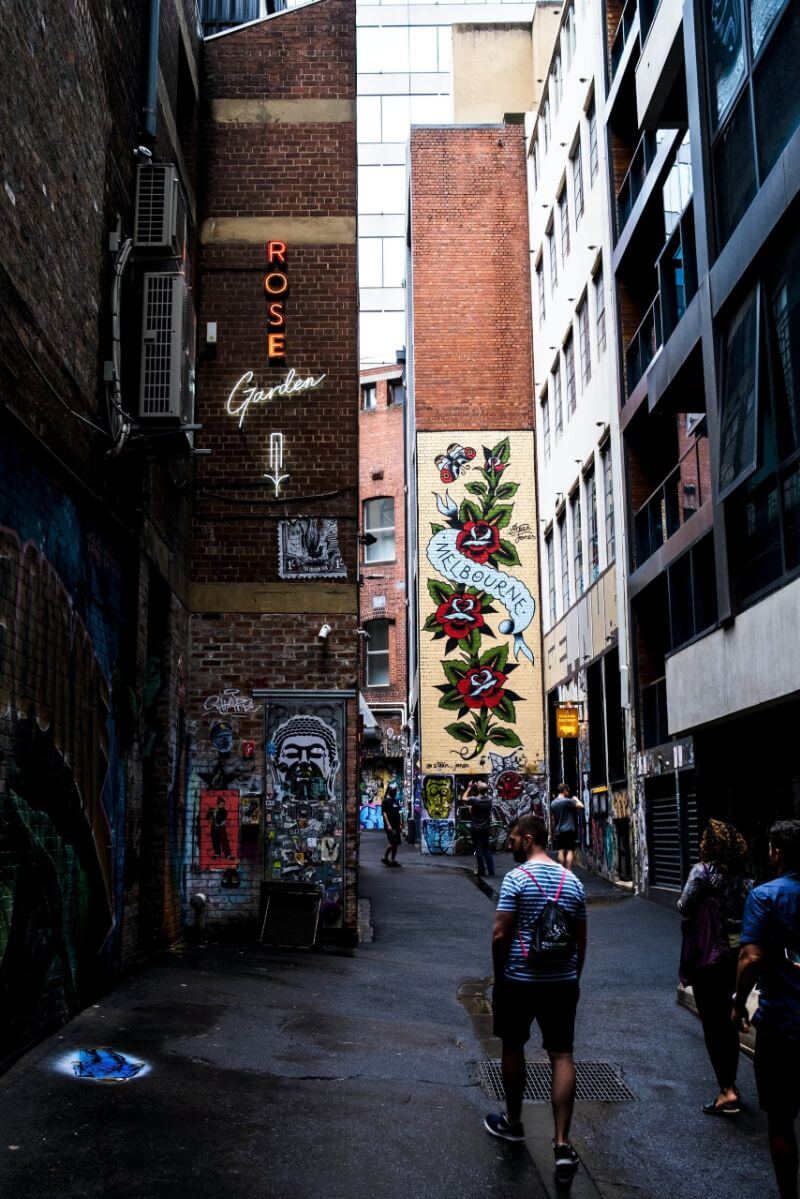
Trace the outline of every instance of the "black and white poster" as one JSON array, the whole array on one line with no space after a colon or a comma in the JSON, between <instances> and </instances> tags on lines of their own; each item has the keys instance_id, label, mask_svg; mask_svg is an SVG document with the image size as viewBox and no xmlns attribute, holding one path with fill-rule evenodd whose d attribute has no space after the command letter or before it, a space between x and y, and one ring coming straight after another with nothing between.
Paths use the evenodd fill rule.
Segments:
<instances>
[{"instance_id":1,"label":"black and white poster","mask_svg":"<svg viewBox=\"0 0 800 1199\"><path fill-rule=\"evenodd\" d=\"M315 518L301 517L278 522L279 575L282 579L335 578L346 578L346 569L338 542L338 521L332 518Z\"/></svg>"}]
</instances>

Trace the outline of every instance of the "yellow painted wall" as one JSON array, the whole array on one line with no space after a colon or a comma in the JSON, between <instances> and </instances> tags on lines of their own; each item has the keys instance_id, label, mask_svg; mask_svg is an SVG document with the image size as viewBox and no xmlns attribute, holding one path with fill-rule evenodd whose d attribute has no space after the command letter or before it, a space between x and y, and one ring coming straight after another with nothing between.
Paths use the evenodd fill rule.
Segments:
<instances>
[{"instance_id":1,"label":"yellow painted wall","mask_svg":"<svg viewBox=\"0 0 800 1199\"><path fill-rule=\"evenodd\" d=\"M488 774L490 753L517 753L522 764L540 762L544 756L542 670L533 432L527 431L450 432L418 433L417 448L419 523L419 559L421 773Z\"/></svg>"}]
</instances>

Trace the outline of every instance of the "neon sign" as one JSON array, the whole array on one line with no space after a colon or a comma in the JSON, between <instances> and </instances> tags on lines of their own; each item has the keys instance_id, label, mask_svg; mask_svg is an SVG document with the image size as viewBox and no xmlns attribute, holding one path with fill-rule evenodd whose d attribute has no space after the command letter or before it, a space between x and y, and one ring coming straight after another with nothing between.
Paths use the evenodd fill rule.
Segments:
<instances>
[{"instance_id":1,"label":"neon sign","mask_svg":"<svg viewBox=\"0 0 800 1199\"><path fill-rule=\"evenodd\" d=\"M274 432L270 434L269 447L269 465L271 473L265 473L263 477L273 483L275 498L278 498L281 484L290 478L289 474L281 473L284 465L284 438L282 432Z\"/></svg>"},{"instance_id":2,"label":"neon sign","mask_svg":"<svg viewBox=\"0 0 800 1199\"><path fill-rule=\"evenodd\" d=\"M267 251L266 255L268 271L264 279L264 289L267 300L268 312L267 355L270 363L285 361L286 356L285 341L286 337L285 330L286 321L285 306L285 298L288 292L289 280L285 269L278 269L278 267L285 268L287 248L284 242L270 239L267 244Z\"/></svg>"},{"instance_id":3,"label":"neon sign","mask_svg":"<svg viewBox=\"0 0 800 1199\"><path fill-rule=\"evenodd\" d=\"M299 377L292 367L281 382L264 390L253 385L254 371L247 371L236 383L230 393L226 402L226 410L229 415L238 417L238 427L242 428L250 404L260 404L278 397L287 397L317 388L321 385L327 375Z\"/></svg>"}]
</instances>

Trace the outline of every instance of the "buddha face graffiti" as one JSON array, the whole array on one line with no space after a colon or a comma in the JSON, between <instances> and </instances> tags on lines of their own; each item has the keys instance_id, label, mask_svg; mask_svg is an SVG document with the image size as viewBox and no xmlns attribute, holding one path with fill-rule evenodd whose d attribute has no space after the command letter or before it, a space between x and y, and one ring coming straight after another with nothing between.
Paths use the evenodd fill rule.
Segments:
<instances>
[{"instance_id":1,"label":"buddha face graffiti","mask_svg":"<svg viewBox=\"0 0 800 1199\"><path fill-rule=\"evenodd\" d=\"M319 717L298 715L284 722L276 731L274 738L274 758L276 770L285 796L303 802L319 804L334 798L335 782L339 763L334 729Z\"/></svg>"}]
</instances>

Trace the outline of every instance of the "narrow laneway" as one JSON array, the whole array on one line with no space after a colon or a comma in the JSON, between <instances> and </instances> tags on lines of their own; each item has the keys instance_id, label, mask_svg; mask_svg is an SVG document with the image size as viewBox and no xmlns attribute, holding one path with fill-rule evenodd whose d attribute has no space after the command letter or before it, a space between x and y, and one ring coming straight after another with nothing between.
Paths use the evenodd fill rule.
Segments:
<instances>
[{"instance_id":1,"label":"narrow laneway","mask_svg":"<svg viewBox=\"0 0 800 1199\"><path fill-rule=\"evenodd\" d=\"M375 937L353 957L273 951L251 946L194 948L165 955L23 1059L0 1082L0 1193L20 1199L38 1199L53 1188L62 1196L255 1196L267 1199L427 1196L544 1196L548 1193L527 1152L495 1143L482 1132L481 1116L491 1102L479 1087L479 1064L493 1048L481 1022L458 1000L458 992L490 974L489 936L494 901L465 877L465 860L436 861L403 849L403 870L385 870L378 862L380 839L364 836L362 896L369 900ZM750 1063L743 1060L741 1082L746 1109L736 1126L702 1119L698 1111L711 1086L698 1023L674 999L674 965L678 927L674 914L601 884L591 883L591 950L580 1011L577 1056L619 1065L636 1098L629 1103L580 1105L574 1132L590 1175L603 1197L766 1199L770 1184L762 1118L756 1111ZM69 1070L78 1048L111 1046L152 1067L148 1073L116 1086L79 1080ZM534 1138L545 1127L546 1109L530 1106L525 1117ZM60 1058L67 1062L66 1073L53 1069Z\"/></svg>"}]
</instances>

